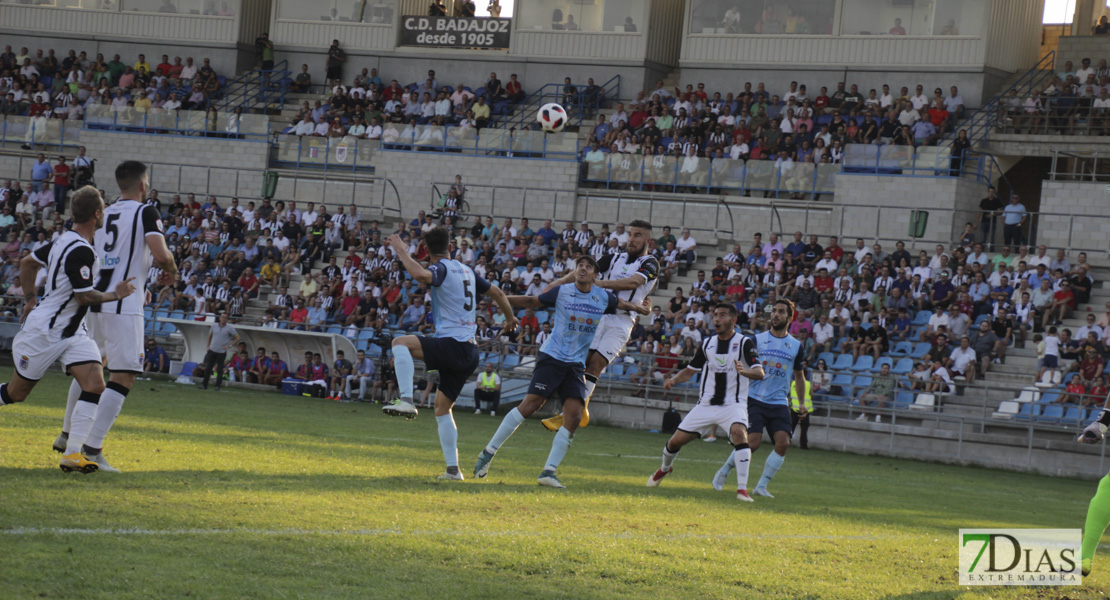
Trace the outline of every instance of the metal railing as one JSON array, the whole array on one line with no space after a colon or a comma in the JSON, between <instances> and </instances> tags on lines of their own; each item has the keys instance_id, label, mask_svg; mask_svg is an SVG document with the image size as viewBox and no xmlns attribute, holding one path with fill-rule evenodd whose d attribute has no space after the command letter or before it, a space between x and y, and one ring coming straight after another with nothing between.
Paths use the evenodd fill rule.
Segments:
<instances>
[{"instance_id":1,"label":"metal railing","mask_svg":"<svg viewBox=\"0 0 1110 600\"><path fill-rule=\"evenodd\" d=\"M602 108L620 98L621 75L616 75L600 86L600 92L596 94L587 94L582 85L576 85L576 93L569 94L564 91L566 86L562 83L552 83L546 84L533 92L513 108L511 113L491 120L491 126L502 129L527 129L533 124L539 109L546 103L558 103L568 112L568 125L576 126L581 124L583 120L591 118Z\"/></svg>"},{"instance_id":2,"label":"metal railing","mask_svg":"<svg viewBox=\"0 0 1110 600\"><path fill-rule=\"evenodd\" d=\"M84 122L58 119L48 119L44 117L30 117L9 115L4 117L0 127L0 145L17 144L35 151L60 151L64 148L75 148L80 145L80 135Z\"/></svg>"},{"instance_id":3,"label":"metal railing","mask_svg":"<svg viewBox=\"0 0 1110 600\"><path fill-rule=\"evenodd\" d=\"M267 70L260 69L248 71L226 85L223 101L223 110L229 112L236 108L241 108L244 112L257 107L265 108L272 104L280 108L284 106L291 71L288 68L288 60L282 60L271 69Z\"/></svg>"},{"instance_id":4,"label":"metal railing","mask_svg":"<svg viewBox=\"0 0 1110 600\"><path fill-rule=\"evenodd\" d=\"M732 236L736 230L731 207L722 198L703 198L683 196L665 196L661 194L618 192L592 195L588 190L573 191L477 184L466 184L466 192L463 199L468 207L468 216L480 220L488 215L497 221L510 217L518 222L523 218L528 218L533 230L539 229L543 220L562 221L576 222L596 218L596 213L605 214L604 222L613 224L640 218L654 223L658 212L681 215L679 223L684 222L689 207L712 205L717 212L714 228L687 227L692 231L712 233L717 236ZM454 184L446 182L432 183L430 205L435 210L444 194ZM592 205L616 204L599 209Z\"/></svg>"},{"instance_id":5,"label":"metal railing","mask_svg":"<svg viewBox=\"0 0 1110 600\"><path fill-rule=\"evenodd\" d=\"M1098 151L1086 153L1056 150L1052 150L1052 161L1048 179L1053 181L1110 182L1110 166L1105 155L1100 155ZM1102 161L1100 166L1100 157Z\"/></svg>"},{"instance_id":6,"label":"metal railing","mask_svg":"<svg viewBox=\"0 0 1110 600\"><path fill-rule=\"evenodd\" d=\"M267 115L218 113L214 117L211 112L200 110L182 110L166 111L154 108L144 112L129 106L118 110L108 105L90 106L83 123L85 129L116 131L139 134L194 136L265 142L269 141L269 120Z\"/></svg>"},{"instance_id":7,"label":"metal railing","mask_svg":"<svg viewBox=\"0 0 1110 600\"><path fill-rule=\"evenodd\" d=\"M579 149L578 135L571 133L547 134L538 130L484 129L465 128L454 126L387 124L383 129L380 149L392 151L430 151L499 158L562 160L569 161L577 160Z\"/></svg>"},{"instance_id":8,"label":"metal railing","mask_svg":"<svg viewBox=\"0 0 1110 600\"><path fill-rule=\"evenodd\" d=\"M1062 107L1063 96L1040 96L1041 107L1033 112L1027 112L1023 106L1014 107L1003 105L999 107L1000 113L996 121L995 132L1003 134L1086 136L1110 136L1110 110L1103 108L1095 108L1092 104L1097 97L1069 97Z\"/></svg>"},{"instance_id":9,"label":"metal railing","mask_svg":"<svg viewBox=\"0 0 1110 600\"><path fill-rule=\"evenodd\" d=\"M985 142L996 126L1007 97L1010 96L1011 90L1016 90L1019 97L1024 99L1035 89L1054 76L1054 70L1056 55L1055 51L1050 51L1031 68L1019 77L1018 81L998 95L992 98L954 127L939 145L947 147L954 142L960 130L965 129L973 146Z\"/></svg>"}]
</instances>

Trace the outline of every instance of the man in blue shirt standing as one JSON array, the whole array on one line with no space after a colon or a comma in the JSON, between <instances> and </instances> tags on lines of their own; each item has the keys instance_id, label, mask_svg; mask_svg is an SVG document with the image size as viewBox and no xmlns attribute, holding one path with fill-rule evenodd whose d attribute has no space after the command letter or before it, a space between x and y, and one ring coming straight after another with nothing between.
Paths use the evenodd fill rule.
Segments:
<instances>
[{"instance_id":1,"label":"man in blue shirt standing","mask_svg":"<svg viewBox=\"0 0 1110 600\"><path fill-rule=\"evenodd\" d=\"M47 181L47 179L53 175L53 168L45 158L44 154L40 153L32 167L32 190L36 193L41 191L43 183Z\"/></svg>"},{"instance_id":2,"label":"man in blue shirt standing","mask_svg":"<svg viewBox=\"0 0 1110 600\"><path fill-rule=\"evenodd\" d=\"M479 478L486 477L492 460L498 450L524 420L543 406L550 395L556 392L563 398L564 422L557 432L545 466L537 480L541 486L565 488L556 477L555 472L569 448L573 435L581 421L586 394L585 361L602 316L621 310L634 311L642 315L650 314L650 302L633 304L594 284L598 271L598 264L590 255L584 255L575 262L574 282L557 286L537 296L510 296L509 301L514 307L533 308L555 307L554 323L551 334L540 349L529 389L521 404L508 413L477 461L473 473Z\"/></svg>"},{"instance_id":3,"label":"man in blue shirt standing","mask_svg":"<svg viewBox=\"0 0 1110 600\"><path fill-rule=\"evenodd\" d=\"M452 407L467 380L477 368L479 353L474 342L476 331L476 310L481 296L487 296L496 302L505 318L503 331L509 332L516 328L517 321L507 298L501 290L475 275L470 267L449 258L449 232L438 225L425 233L424 240L429 256L429 264L426 269L408 252L408 246L397 233L387 240L405 268L418 283L430 286L435 330L435 337L409 335L393 338L392 347L400 397L382 409L387 415L414 418L418 413L412 402L415 370L414 359L422 359L428 371L438 371L440 380L435 399L435 411L440 440L447 467L440 480L464 480L458 468L457 431L451 412Z\"/></svg>"},{"instance_id":4,"label":"man in blue shirt standing","mask_svg":"<svg viewBox=\"0 0 1110 600\"><path fill-rule=\"evenodd\" d=\"M773 497L767 490L768 485L782 464L792 435L791 417L789 404L790 388L792 384L799 390L806 389L804 362L800 342L788 334L788 328L794 317L795 308L791 300L777 299L771 309L771 329L756 335L757 350L764 370L764 378L751 382L748 394L748 408L749 416L748 439L752 454L759 448L764 428L773 437L774 451L770 453L765 463L762 475L752 493L759 496ZM713 485L718 491L722 490L730 472L736 466L732 453L714 477ZM800 404L799 418L805 418L807 414L805 406Z\"/></svg>"},{"instance_id":5,"label":"man in blue shirt standing","mask_svg":"<svg viewBox=\"0 0 1110 600\"><path fill-rule=\"evenodd\" d=\"M1020 196L1016 193L1011 193L1010 203L1003 210L1004 227L1003 231L1004 235L1004 244L1014 247L1026 244L1022 230L1022 226L1027 215L1026 209L1020 202Z\"/></svg>"}]
</instances>

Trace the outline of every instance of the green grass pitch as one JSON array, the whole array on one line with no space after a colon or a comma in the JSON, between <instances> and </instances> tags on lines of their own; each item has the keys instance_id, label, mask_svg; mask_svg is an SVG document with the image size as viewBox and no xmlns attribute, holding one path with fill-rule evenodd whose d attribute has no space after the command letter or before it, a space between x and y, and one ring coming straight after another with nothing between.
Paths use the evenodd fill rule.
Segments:
<instances>
[{"instance_id":1,"label":"green grass pitch","mask_svg":"<svg viewBox=\"0 0 1110 600\"><path fill-rule=\"evenodd\" d=\"M647 489L644 482L657 467L665 435L592 426L579 432L559 474L566 491L535 485L552 438L535 419L525 423L503 448L483 482L470 477L474 460L501 418L461 411L457 416L463 482L437 482L443 466L433 415L424 410L415 422L384 416L376 406L231 390L215 393L163 382L139 382L110 437L106 453L124 474L63 474L50 445L60 428L68 380L52 373L23 405L0 409L0 598L160 599L165 598L684 598L775 599L1102 598L1110 587L1110 554L1105 547L1082 588L963 588L956 585L958 527L1081 528L1095 484L1091 482L794 448L771 487L777 498L739 504L731 492L714 492L708 481L729 450L725 443L694 443L685 448L661 488ZM751 483L759 477L767 448L755 455Z\"/></svg>"}]
</instances>

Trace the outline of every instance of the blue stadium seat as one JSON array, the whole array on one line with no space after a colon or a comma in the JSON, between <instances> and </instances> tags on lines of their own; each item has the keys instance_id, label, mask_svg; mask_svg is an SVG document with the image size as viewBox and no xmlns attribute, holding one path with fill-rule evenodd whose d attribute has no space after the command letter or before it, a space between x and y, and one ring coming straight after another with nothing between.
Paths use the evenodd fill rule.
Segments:
<instances>
[{"instance_id":1,"label":"blue stadium seat","mask_svg":"<svg viewBox=\"0 0 1110 600\"><path fill-rule=\"evenodd\" d=\"M872 377L865 375L859 375L854 378L853 386L855 387L853 396L858 397L865 389L871 385L872 381Z\"/></svg>"},{"instance_id":2,"label":"blue stadium seat","mask_svg":"<svg viewBox=\"0 0 1110 600\"><path fill-rule=\"evenodd\" d=\"M865 330L865 331L870 329L871 325L869 322L865 322L867 323L861 323L861 329Z\"/></svg>"},{"instance_id":3,"label":"blue stadium seat","mask_svg":"<svg viewBox=\"0 0 1110 600\"><path fill-rule=\"evenodd\" d=\"M835 375L830 385L840 387L842 392L838 395L831 395L827 397L830 402L846 402L855 395L852 389L852 385L853 379L851 374L847 373L840 373Z\"/></svg>"},{"instance_id":4,"label":"blue stadium seat","mask_svg":"<svg viewBox=\"0 0 1110 600\"><path fill-rule=\"evenodd\" d=\"M897 391L895 395L895 408L902 409L907 408L913 404L915 396L913 392L904 390L902 391Z\"/></svg>"},{"instance_id":5,"label":"blue stadium seat","mask_svg":"<svg viewBox=\"0 0 1110 600\"><path fill-rule=\"evenodd\" d=\"M1037 419L1041 421L1052 422L1059 422L1064 416L1064 406L1057 404L1053 404L1044 406L1042 413Z\"/></svg>"},{"instance_id":6,"label":"blue stadium seat","mask_svg":"<svg viewBox=\"0 0 1110 600\"><path fill-rule=\"evenodd\" d=\"M1071 425L1078 425L1082 423L1081 414L1081 409L1078 407L1071 407L1066 409L1065 413L1061 419L1063 423Z\"/></svg>"},{"instance_id":7,"label":"blue stadium seat","mask_svg":"<svg viewBox=\"0 0 1110 600\"><path fill-rule=\"evenodd\" d=\"M861 355L856 361L854 365L850 368L854 371L866 371L871 370L874 365L874 358L869 355Z\"/></svg>"},{"instance_id":8,"label":"blue stadium seat","mask_svg":"<svg viewBox=\"0 0 1110 600\"><path fill-rule=\"evenodd\" d=\"M928 351L930 347L930 344L925 342L920 342L915 345L913 350L910 356L916 359L922 358Z\"/></svg>"},{"instance_id":9,"label":"blue stadium seat","mask_svg":"<svg viewBox=\"0 0 1110 600\"><path fill-rule=\"evenodd\" d=\"M1039 415L1041 407L1040 405L1032 403L1023 403L1018 413L1015 417L1018 419L1030 419Z\"/></svg>"},{"instance_id":10,"label":"blue stadium seat","mask_svg":"<svg viewBox=\"0 0 1110 600\"><path fill-rule=\"evenodd\" d=\"M913 320L911 324L915 326L927 325L932 314L932 312L923 310L916 313Z\"/></svg>"},{"instance_id":11,"label":"blue stadium seat","mask_svg":"<svg viewBox=\"0 0 1110 600\"><path fill-rule=\"evenodd\" d=\"M515 354L505 355L502 359L501 366L503 368L512 368L518 366L520 363L520 356Z\"/></svg>"},{"instance_id":12,"label":"blue stadium seat","mask_svg":"<svg viewBox=\"0 0 1110 600\"><path fill-rule=\"evenodd\" d=\"M1061 392L1061 388L1051 388L1043 392L1036 403L1043 405L1047 405L1053 402L1059 398Z\"/></svg>"},{"instance_id":13,"label":"blue stadium seat","mask_svg":"<svg viewBox=\"0 0 1110 600\"><path fill-rule=\"evenodd\" d=\"M908 374L912 371L914 362L912 358L901 358L893 368L891 372L895 374L904 375Z\"/></svg>"},{"instance_id":14,"label":"blue stadium seat","mask_svg":"<svg viewBox=\"0 0 1110 600\"><path fill-rule=\"evenodd\" d=\"M823 352L818 355L818 360L824 360L827 366L831 367L831 366L835 359L835 355L831 352Z\"/></svg>"},{"instance_id":15,"label":"blue stadium seat","mask_svg":"<svg viewBox=\"0 0 1110 600\"><path fill-rule=\"evenodd\" d=\"M833 348L834 351L839 353L842 350L843 346L850 338L846 337L840 337L837 341Z\"/></svg>"},{"instance_id":16,"label":"blue stadium seat","mask_svg":"<svg viewBox=\"0 0 1110 600\"><path fill-rule=\"evenodd\" d=\"M541 311L536 313L537 321L541 325L547 322L550 318L550 313L547 311Z\"/></svg>"},{"instance_id":17,"label":"blue stadium seat","mask_svg":"<svg viewBox=\"0 0 1110 600\"><path fill-rule=\"evenodd\" d=\"M881 356L874 364L871 370L876 373L881 371L881 367L884 363L890 366L893 371L893 366L894 366L892 357L886 356Z\"/></svg>"},{"instance_id":18,"label":"blue stadium seat","mask_svg":"<svg viewBox=\"0 0 1110 600\"><path fill-rule=\"evenodd\" d=\"M829 365L831 370L846 370L851 368L853 363L854 357L850 354L840 354L836 359L833 365Z\"/></svg>"},{"instance_id":19,"label":"blue stadium seat","mask_svg":"<svg viewBox=\"0 0 1110 600\"><path fill-rule=\"evenodd\" d=\"M889 352L889 356L900 357L908 356L913 350L913 343L906 341L896 342L894 349Z\"/></svg>"}]
</instances>

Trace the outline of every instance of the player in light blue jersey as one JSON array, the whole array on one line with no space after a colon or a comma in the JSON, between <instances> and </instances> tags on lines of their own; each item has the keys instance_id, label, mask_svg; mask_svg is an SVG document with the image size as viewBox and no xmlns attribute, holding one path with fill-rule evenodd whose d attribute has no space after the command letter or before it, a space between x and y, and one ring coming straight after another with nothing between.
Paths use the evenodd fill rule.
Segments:
<instances>
[{"instance_id":1,"label":"player in light blue jersey","mask_svg":"<svg viewBox=\"0 0 1110 600\"><path fill-rule=\"evenodd\" d=\"M502 445L525 419L541 408L552 393L558 392L563 398L564 423L557 431L549 456L537 482L543 486L564 488L554 474L567 451L580 423L586 395L585 362L602 316L624 310L647 315L650 311L650 301L633 304L594 284L598 271L597 263L591 256L585 255L576 260L574 282L561 285L536 296L510 296L509 301L513 306L527 308L555 307L552 334L540 348L529 389L521 404L508 413L485 449L481 452L473 472L479 479L487 476L491 460Z\"/></svg>"},{"instance_id":2,"label":"player in light blue jersey","mask_svg":"<svg viewBox=\"0 0 1110 600\"><path fill-rule=\"evenodd\" d=\"M757 348L766 377L750 384L748 395L749 427L749 445L753 453L759 448L764 428L773 437L774 451L770 453L765 463L762 475L752 493L759 496L774 497L767 491L767 486L783 463L785 454L790 444L792 432L789 398L791 384L802 390L806 389L804 365L800 342L788 334L788 327L794 318L795 308L791 300L777 299L772 308L770 330L755 335ZM722 491L735 462L731 453L729 459L714 476L713 487ZM806 409L802 404L799 418L806 418Z\"/></svg>"},{"instance_id":3,"label":"player in light blue jersey","mask_svg":"<svg viewBox=\"0 0 1110 600\"><path fill-rule=\"evenodd\" d=\"M423 359L428 370L438 370L440 381L435 400L435 412L441 444L447 467L441 479L462 480L463 476L458 469L457 444L457 429L450 411L467 380L477 368L479 355L474 340L476 328L476 309L479 296L486 295L495 301L505 317L504 330L511 331L516 328L517 320L504 293L478 276L466 265L449 258L448 249L450 236L446 229L437 226L423 235L429 254L429 265L426 269L410 255L406 245L396 233L387 240L406 269L418 283L430 286L436 337L410 335L394 338L392 348L400 397L382 411L393 416L416 417L417 411L412 403L415 366L414 359Z\"/></svg>"}]
</instances>

